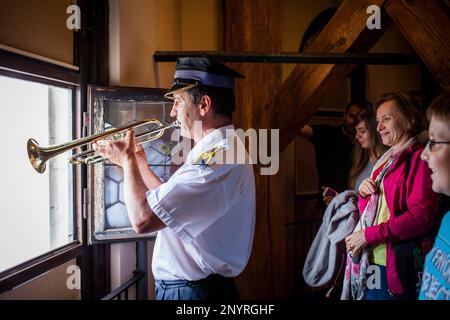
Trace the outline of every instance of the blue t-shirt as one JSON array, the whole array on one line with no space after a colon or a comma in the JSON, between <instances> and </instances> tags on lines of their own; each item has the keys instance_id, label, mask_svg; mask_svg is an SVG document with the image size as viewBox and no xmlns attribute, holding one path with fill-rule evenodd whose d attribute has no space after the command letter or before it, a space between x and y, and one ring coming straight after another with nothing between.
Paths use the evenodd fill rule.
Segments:
<instances>
[{"instance_id":1,"label":"blue t-shirt","mask_svg":"<svg viewBox=\"0 0 450 320\"><path fill-rule=\"evenodd\" d=\"M434 246L427 256L425 262L421 288L419 296L419 300L450 300L450 221L450 210L443 218Z\"/></svg>"}]
</instances>

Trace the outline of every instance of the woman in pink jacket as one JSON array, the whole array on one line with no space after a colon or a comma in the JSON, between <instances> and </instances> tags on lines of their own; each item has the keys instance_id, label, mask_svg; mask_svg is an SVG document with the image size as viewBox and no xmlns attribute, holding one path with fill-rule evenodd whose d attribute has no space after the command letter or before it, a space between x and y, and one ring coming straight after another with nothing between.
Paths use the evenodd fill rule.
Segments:
<instances>
[{"instance_id":1,"label":"woman in pink jacket","mask_svg":"<svg viewBox=\"0 0 450 320\"><path fill-rule=\"evenodd\" d=\"M362 182L359 189L360 195L359 206L361 214L360 223L354 232L345 239L348 253L348 258L345 281L349 284L343 288L348 290L354 299L381 300L412 298L415 294L405 280L414 276L414 274L404 274L403 265L413 263L402 261L408 255L419 261L414 262L419 266L424 265L416 251L409 254L406 243L433 230L438 201L437 194L433 192L431 187L430 170L425 162L420 157L424 147L417 136L425 127L424 118L415 106L411 97L404 92L383 94L375 105L377 128L383 143L391 148L376 162L370 178ZM420 256L425 253L421 249Z\"/></svg>"}]
</instances>

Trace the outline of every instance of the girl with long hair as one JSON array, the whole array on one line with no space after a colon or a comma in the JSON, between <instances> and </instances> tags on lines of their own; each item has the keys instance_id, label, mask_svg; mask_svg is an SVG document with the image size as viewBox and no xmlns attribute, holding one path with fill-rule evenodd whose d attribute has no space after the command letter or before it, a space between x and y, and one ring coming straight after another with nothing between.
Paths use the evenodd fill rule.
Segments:
<instances>
[{"instance_id":1,"label":"girl with long hair","mask_svg":"<svg viewBox=\"0 0 450 320\"><path fill-rule=\"evenodd\" d=\"M364 109L358 113L355 119L355 132L356 130L355 138L357 142L354 148L352 166L349 175L349 187L357 192L360 184L365 178L369 177L374 164L387 149L382 143L379 135L377 132L377 125L375 115L372 108Z\"/></svg>"}]
</instances>

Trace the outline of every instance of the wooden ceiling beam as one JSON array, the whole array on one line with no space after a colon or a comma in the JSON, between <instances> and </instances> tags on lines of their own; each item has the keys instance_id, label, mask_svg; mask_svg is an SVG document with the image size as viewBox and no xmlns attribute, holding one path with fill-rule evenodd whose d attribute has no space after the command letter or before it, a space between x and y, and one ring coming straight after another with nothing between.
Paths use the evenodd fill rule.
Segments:
<instances>
[{"instance_id":1,"label":"wooden ceiling beam","mask_svg":"<svg viewBox=\"0 0 450 320\"><path fill-rule=\"evenodd\" d=\"M413 1L407 0L390 0L385 4L386 11L426 65L431 73L433 74L440 86L447 90L450 90L450 9L445 1L427 0L417 0Z\"/></svg>"},{"instance_id":2,"label":"wooden ceiling beam","mask_svg":"<svg viewBox=\"0 0 450 320\"><path fill-rule=\"evenodd\" d=\"M221 62L260 63L276 63L299 64L357 64L380 65L406 65L421 62L420 58L415 53L308 53L286 52L241 52L237 53L218 51L155 51L153 57L155 62L176 62L179 58L186 57L207 57Z\"/></svg>"},{"instance_id":3,"label":"wooden ceiling beam","mask_svg":"<svg viewBox=\"0 0 450 320\"><path fill-rule=\"evenodd\" d=\"M334 64L316 65L297 65L282 85L279 91L269 104L264 107L263 113L267 114L269 128L280 128L280 150L284 150L296 136L300 128L305 125L321 104L334 93L338 85L348 77L356 65L338 65ZM391 21L387 14L381 13L381 29L369 30L365 24L370 15L366 12L369 5L377 5L382 8L386 0L368 0L360 1L344 0L331 20L313 42L309 46L305 52L341 53L348 52L368 52L388 27Z\"/></svg>"}]
</instances>

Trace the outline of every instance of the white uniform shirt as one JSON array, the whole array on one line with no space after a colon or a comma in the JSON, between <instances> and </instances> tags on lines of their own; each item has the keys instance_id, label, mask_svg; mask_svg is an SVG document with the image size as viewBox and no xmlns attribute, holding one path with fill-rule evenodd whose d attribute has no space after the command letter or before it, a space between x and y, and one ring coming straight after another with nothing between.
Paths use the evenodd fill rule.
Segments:
<instances>
[{"instance_id":1,"label":"white uniform shirt","mask_svg":"<svg viewBox=\"0 0 450 320\"><path fill-rule=\"evenodd\" d=\"M152 269L155 280L197 280L202 279L213 273L229 277L233 277L241 273L248 261L252 246L255 221L255 185L252 164L199 164L196 160L201 154L219 146L224 153L233 148L234 127L230 125L212 131L199 142L189 153L183 166L165 183L158 188L147 192L147 201L154 212L168 227L158 232L153 255Z\"/></svg>"}]
</instances>

